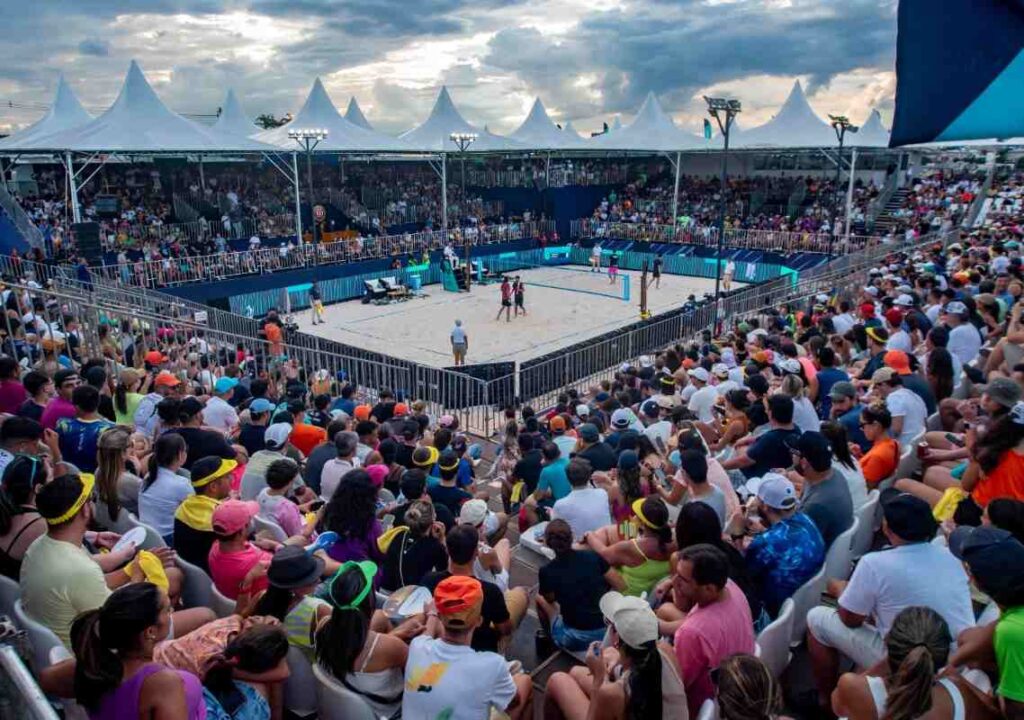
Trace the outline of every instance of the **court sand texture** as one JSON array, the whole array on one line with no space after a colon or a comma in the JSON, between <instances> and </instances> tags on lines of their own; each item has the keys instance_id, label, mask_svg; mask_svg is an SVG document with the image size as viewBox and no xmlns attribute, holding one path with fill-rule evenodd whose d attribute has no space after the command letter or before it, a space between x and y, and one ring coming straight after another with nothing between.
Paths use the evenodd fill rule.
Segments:
<instances>
[{"instance_id":1,"label":"court sand texture","mask_svg":"<svg viewBox=\"0 0 1024 720\"><path fill-rule=\"evenodd\" d=\"M425 296L386 305L362 304L358 299L325 307L325 324L312 325L310 309L296 315L301 330L345 344L443 368L453 365L449 336L456 319L460 319L469 339L468 364L530 359L639 320L640 272L620 271L616 285L610 285L605 268L599 275L573 265L573 270L556 267L530 269L516 272L526 283L525 304L528 315L512 316L511 322L494 320L500 307L499 284L473 285L470 293L445 292L440 285L428 285L423 291ZM648 306L653 315L680 307L691 293L699 297L714 290L714 279L663 274L660 288L649 285ZM629 302L621 300L623 275L630 275L631 295ZM615 293L618 297L599 296L590 293ZM733 289L743 285L733 282ZM579 292L559 288L573 288Z\"/></svg>"}]
</instances>

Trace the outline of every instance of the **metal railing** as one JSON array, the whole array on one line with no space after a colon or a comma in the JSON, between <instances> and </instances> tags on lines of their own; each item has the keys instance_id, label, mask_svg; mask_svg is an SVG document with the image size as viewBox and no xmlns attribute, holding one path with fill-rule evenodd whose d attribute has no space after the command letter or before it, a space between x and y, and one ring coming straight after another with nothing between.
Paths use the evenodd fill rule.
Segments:
<instances>
[{"instance_id":1,"label":"metal railing","mask_svg":"<svg viewBox=\"0 0 1024 720\"><path fill-rule=\"evenodd\" d=\"M882 187L878 196L869 203L865 212L865 226L869 228L873 228L875 220L885 208L898 186L899 171L897 170L890 173Z\"/></svg>"},{"instance_id":2,"label":"metal railing","mask_svg":"<svg viewBox=\"0 0 1024 720\"><path fill-rule=\"evenodd\" d=\"M211 239L218 236L234 239L241 239L257 235L265 237L294 235L294 214L283 214L264 218L255 218L249 217L231 221L226 225L219 222L210 222L203 218L192 222L164 224L160 225L152 224L115 222L101 222L103 236L111 234L128 238L138 243L149 241L173 241L178 240L194 243Z\"/></svg>"},{"instance_id":3,"label":"metal railing","mask_svg":"<svg viewBox=\"0 0 1024 720\"><path fill-rule=\"evenodd\" d=\"M194 222L200 219L200 214L181 193L175 192L172 197L174 212L176 218L184 222Z\"/></svg>"},{"instance_id":4,"label":"metal railing","mask_svg":"<svg viewBox=\"0 0 1024 720\"><path fill-rule=\"evenodd\" d=\"M31 247L44 249L45 240L42 233L18 202L8 193L5 183L0 183L0 206L11 220L17 230L25 239Z\"/></svg>"},{"instance_id":5,"label":"metal railing","mask_svg":"<svg viewBox=\"0 0 1024 720\"><path fill-rule=\"evenodd\" d=\"M358 237L326 243L273 247L200 256L187 256L89 267L94 278L125 285L154 288L217 280L248 275L258 275L276 271L353 262L366 259L385 258L440 249L449 243L456 247L487 245L537 237L543 233L552 233L554 226L552 222L532 222L486 226L479 228L451 228L446 238L444 231L424 232L385 236Z\"/></svg>"}]
</instances>

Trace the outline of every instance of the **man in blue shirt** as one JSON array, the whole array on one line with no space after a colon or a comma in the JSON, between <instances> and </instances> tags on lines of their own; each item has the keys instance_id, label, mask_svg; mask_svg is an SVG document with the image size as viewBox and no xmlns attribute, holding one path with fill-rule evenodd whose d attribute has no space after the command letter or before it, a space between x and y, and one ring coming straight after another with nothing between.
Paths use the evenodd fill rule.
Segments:
<instances>
[{"instance_id":1,"label":"man in blue shirt","mask_svg":"<svg viewBox=\"0 0 1024 720\"><path fill-rule=\"evenodd\" d=\"M97 458L98 440L101 433L115 425L98 414L100 395L98 390L90 385L80 385L73 391L71 399L76 411L75 418L61 418L56 425L61 453L63 460L76 466L82 473L95 473L98 463Z\"/></svg>"},{"instance_id":2,"label":"man in blue shirt","mask_svg":"<svg viewBox=\"0 0 1024 720\"><path fill-rule=\"evenodd\" d=\"M775 473L769 473L763 477L757 489L757 510L760 520L748 519L750 530L756 533L747 550L745 558L750 579L769 614L776 617L784 601L789 598L821 569L825 558L825 546L821 535L814 523L807 515L797 511L798 503L794 486L788 479Z\"/></svg>"},{"instance_id":3,"label":"man in blue shirt","mask_svg":"<svg viewBox=\"0 0 1024 720\"><path fill-rule=\"evenodd\" d=\"M833 385L829 394L831 401L830 415L832 419L840 422L846 431L847 439L860 447L863 452L867 452L871 448L872 444L865 436L860 425L860 415L862 408L857 399L857 392L852 382L838 382Z\"/></svg>"},{"instance_id":4,"label":"man in blue shirt","mask_svg":"<svg viewBox=\"0 0 1024 720\"><path fill-rule=\"evenodd\" d=\"M817 353L817 364L819 368L817 375L819 404L818 413L820 418L828 419L830 415L831 405L830 391L835 383L849 381L849 377L846 372L835 367L836 356L831 347L822 346Z\"/></svg>"},{"instance_id":5,"label":"man in blue shirt","mask_svg":"<svg viewBox=\"0 0 1024 720\"><path fill-rule=\"evenodd\" d=\"M773 469L790 467L793 462L786 440L793 436L799 436L800 432L793 423L794 404L792 398L781 394L776 394L768 397L766 401L770 427L769 431L761 435L750 445L740 450L732 457L722 463L723 468L727 470L740 470L745 478L761 477Z\"/></svg>"},{"instance_id":6,"label":"man in blue shirt","mask_svg":"<svg viewBox=\"0 0 1024 720\"><path fill-rule=\"evenodd\" d=\"M572 489L567 476L566 468L568 464L568 457L562 457L559 447L554 442L545 442L541 449L543 464L536 489L526 501L525 512L530 526L548 518L550 509L556 501L568 495Z\"/></svg>"}]
</instances>

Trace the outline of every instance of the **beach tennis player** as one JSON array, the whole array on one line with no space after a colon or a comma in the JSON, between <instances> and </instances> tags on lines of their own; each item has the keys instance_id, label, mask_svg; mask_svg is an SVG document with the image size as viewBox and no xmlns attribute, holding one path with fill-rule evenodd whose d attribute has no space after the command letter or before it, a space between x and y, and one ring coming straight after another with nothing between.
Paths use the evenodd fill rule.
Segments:
<instances>
[{"instance_id":1,"label":"beach tennis player","mask_svg":"<svg viewBox=\"0 0 1024 720\"><path fill-rule=\"evenodd\" d=\"M527 313L525 309L525 285L520 276L516 276L513 286L514 305L515 315L518 316L521 310L525 317Z\"/></svg>"},{"instance_id":2,"label":"beach tennis player","mask_svg":"<svg viewBox=\"0 0 1024 720\"><path fill-rule=\"evenodd\" d=\"M510 323L512 304L512 289L507 276L503 276L500 288L500 298L501 304L495 320L499 320L503 311L506 316L506 321Z\"/></svg>"},{"instance_id":3,"label":"beach tennis player","mask_svg":"<svg viewBox=\"0 0 1024 720\"><path fill-rule=\"evenodd\" d=\"M599 242L596 241L592 248L590 258L591 272L599 272L601 265L601 257L602 249Z\"/></svg>"},{"instance_id":4,"label":"beach tennis player","mask_svg":"<svg viewBox=\"0 0 1024 720\"><path fill-rule=\"evenodd\" d=\"M614 284L617 280L619 257L613 252L609 257L608 275L610 284Z\"/></svg>"}]
</instances>

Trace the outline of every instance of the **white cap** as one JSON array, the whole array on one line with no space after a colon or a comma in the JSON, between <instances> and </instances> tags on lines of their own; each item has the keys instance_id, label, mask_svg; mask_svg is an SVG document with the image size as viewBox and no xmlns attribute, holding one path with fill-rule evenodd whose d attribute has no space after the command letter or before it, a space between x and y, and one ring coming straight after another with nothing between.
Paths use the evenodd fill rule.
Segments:
<instances>
[{"instance_id":1,"label":"white cap","mask_svg":"<svg viewBox=\"0 0 1024 720\"><path fill-rule=\"evenodd\" d=\"M705 383L708 383L710 379L710 375L706 369L702 367L696 367L687 371L689 376Z\"/></svg>"},{"instance_id":2,"label":"white cap","mask_svg":"<svg viewBox=\"0 0 1024 720\"><path fill-rule=\"evenodd\" d=\"M944 308L943 312L957 314L967 314L967 308L964 303L957 301L950 301Z\"/></svg>"},{"instance_id":3,"label":"white cap","mask_svg":"<svg viewBox=\"0 0 1024 720\"><path fill-rule=\"evenodd\" d=\"M633 422L633 417L631 411L627 408L617 408L612 414L610 422L612 428L618 430L623 430L628 428Z\"/></svg>"},{"instance_id":4,"label":"white cap","mask_svg":"<svg viewBox=\"0 0 1024 720\"><path fill-rule=\"evenodd\" d=\"M864 292L874 297L878 296L879 292L878 288L873 286L865 286L863 289Z\"/></svg>"},{"instance_id":5,"label":"white cap","mask_svg":"<svg viewBox=\"0 0 1024 720\"><path fill-rule=\"evenodd\" d=\"M900 294L896 299L893 304L906 307L912 307L914 303L913 299L910 295L904 294Z\"/></svg>"},{"instance_id":6,"label":"white cap","mask_svg":"<svg viewBox=\"0 0 1024 720\"><path fill-rule=\"evenodd\" d=\"M797 502L795 487L789 479L777 473L766 473L760 480L753 489L758 499L770 507L777 510L788 510L793 508ZM746 485L750 489L751 481Z\"/></svg>"},{"instance_id":7,"label":"white cap","mask_svg":"<svg viewBox=\"0 0 1024 720\"><path fill-rule=\"evenodd\" d=\"M589 416L590 412L590 407L586 404L578 404L575 409L576 415L580 417L584 417Z\"/></svg>"},{"instance_id":8,"label":"white cap","mask_svg":"<svg viewBox=\"0 0 1024 720\"><path fill-rule=\"evenodd\" d=\"M784 357L776 363L778 368L784 372L795 374L799 374L801 369L801 364L796 358L786 358Z\"/></svg>"},{"instance_id":9,"label":"white cap","mask_svg":"<svg viewBox=\"0 0 1024 720\"><path fill-rule=\"evenodd\" d=\"M292 426L287 423L276 423L268 426L264 433L264 441L267 449L274 450L280 450L285 446L292 430Z\"/></svg>"},{"instance_id":10,"label":"white cap","mask_svg":"<svg viewBox=\"0 0 1024 720\"><path fill-rule=\"evenodd\" d=\"M717 363L712 366L712 374L719 378L727 378L729 373L729 368L723 363Z\"/></svg>"},{"instance_id":11,"label":"white cap","mask_svg":"<svg viewBox=\"0 0 1024 720\"><path fill-rule=\"evenodd\" d=\"M652 359L649 355L641 355L638 360L640 367L645 368L652 367L654 363Z\"/></svg>"},{"instance_id":12,"label":"white cap","mask_svg":"<svg viewBox=\"0 0 1024 720\"><path fill-rule=\"evenodd\" d=\"M638 649L649 643L656 642L659 636L658 620L648 602L638 597L624 595L616 591L611 591L602 596L599 602L600 609L605 618L613 625L616 633L625 644L633 648Z\"/></svg>"}]
</instances>

